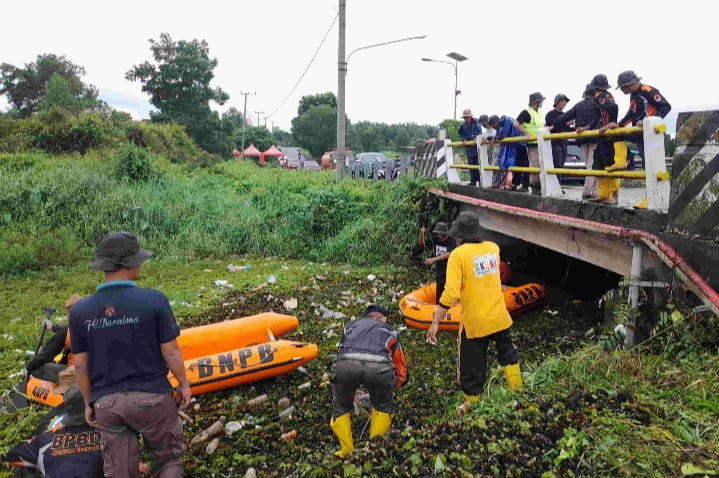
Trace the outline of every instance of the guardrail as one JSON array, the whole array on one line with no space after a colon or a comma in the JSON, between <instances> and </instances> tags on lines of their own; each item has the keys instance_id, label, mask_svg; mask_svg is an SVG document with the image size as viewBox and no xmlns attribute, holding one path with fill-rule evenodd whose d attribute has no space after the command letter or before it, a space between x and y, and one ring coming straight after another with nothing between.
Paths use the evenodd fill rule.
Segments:
<instances>
[{"instance_id":1,"label":"guardrail","mask_svg":"<svg viewBox=\"0 0 719 478\"><path fill-rule=\"evenodd\" d=\"M643 179L646 183L648 209L664 213L668 211L670 196L669 172L667 172L664 149L664 134L666 127L658 117L646 117L642 127L616 128L604 131L594 130L582 132L552 133L545 127L539 128L537 135L505 138L494 143L516 143L536 140L539 154L539 167L509 167L507 171L539 174L541 187L541 195L545 197L562 197L562 192L557 175L589 176L598 177ZM641 134L644 141L644 172L632 171L573 170L554 167L552 155L551 140L577 138L595 140L599 138L636 136ZM488 153L488 135L481 135L477 141L450 142L444 143L447 168L447 176L450 183L461 182L457 169L480 169L480 185L484 188L491 188L493 171L501 171L499 167L490 165L491 159ZM453 146L477 146L480 165L460 165L454 163Z\"/></svg>"}]
</instances>

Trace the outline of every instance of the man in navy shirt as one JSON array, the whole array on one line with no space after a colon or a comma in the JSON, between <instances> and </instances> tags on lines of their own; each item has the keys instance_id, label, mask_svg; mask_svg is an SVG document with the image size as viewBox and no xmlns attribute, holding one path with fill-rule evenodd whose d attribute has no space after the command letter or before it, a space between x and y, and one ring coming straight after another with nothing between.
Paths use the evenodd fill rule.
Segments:
<instances>
[{"instance_id":1,"label":"man in navy shirt","mask_svg":"<svg viewBox=\"0 0 719 478\"><path fill-rule=\"evenodd\" d=\"M465 109L463 112L464 123L459 126L458 133L461 141L471 141L476 140L477 136L482 134L481 126L478 120L472 117L472 113L470 109ZM478 150L476 144L471 146L466 146L465 151L467 158L468 165L478 165ZM476 186L479 181L479 171L476 169L470 169L470 186Z\"/></svg>"},{"instance_id":2,"label":"man in navy shirt","mask_svg":"<svg viewBox=\"0 0 719 478\"><path fill-rule=\"evenodd\" d=\"M160 291L140 288L133 282L138 278L141 265L150 258L151 252L140 248L137 238L128 232L110 232L101 239L96 249L96 257L90 267L105 272L105 279L94 294L79 301L70 311L71 348L74 355L78 382L83 395L87 422L102 432L105 477L139 477L139 434L151 458L152 473L163 478L183 476L182 457L182 424L177 414L178 407L173 398L173 389L167 377L168 367L178 382L179 409L187 408L191 397L190 387L186 376L182 354L176 339L180 331L167 298Z\"/></svg>"}]
</instances>

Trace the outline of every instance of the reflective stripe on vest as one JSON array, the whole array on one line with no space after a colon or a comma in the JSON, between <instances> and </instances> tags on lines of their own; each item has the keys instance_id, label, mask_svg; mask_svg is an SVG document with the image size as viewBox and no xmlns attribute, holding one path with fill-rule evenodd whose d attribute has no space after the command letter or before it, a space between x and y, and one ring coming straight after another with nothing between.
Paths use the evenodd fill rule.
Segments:
<instances>
[{"instance_id":1,"label":"reflective stripe on vest","mask_svg":"<svg viewBox=\"0 0 719 478\"><path fill-rule=\"evenodd\" d=\"M543 120L539 111L531 107L526 110L529 114L532 122L522 124L525 130L529 133L536 136L537 132L540 127L544 126ZM537 144L537 141L528 141L527 144Z\"/></svg>"}]
</instances>

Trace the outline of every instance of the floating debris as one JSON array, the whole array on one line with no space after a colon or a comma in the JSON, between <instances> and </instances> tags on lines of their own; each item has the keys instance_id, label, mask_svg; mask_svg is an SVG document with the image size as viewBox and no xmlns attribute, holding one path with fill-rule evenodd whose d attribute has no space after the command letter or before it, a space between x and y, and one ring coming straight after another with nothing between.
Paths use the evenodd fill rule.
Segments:
<instances>
[{"instance_id":1,"label":"floating debris","mask_svg":"<svg viewBox=\"0 0 719 478\"><path fill-rule=\"evenodd\" d=\"M254 408L258 406L267 400L267 398L268 398L266 394L262 394L247 401L246 404L249 408Z\"/></svg>"},{"instance_id":2,"label":"floating debris","mask_svg":"<svg viewBox=\"0 0 719 478\"><path fill-rule=\"evenodd\" d=\"M278 400L277 405L277 407L282 410L286 409L287 408L291 405L290 399L287 397L282 397Z\"/></svg>"},{"instance_id":3,"label":"floating debris","mask_svg":"<svg viewBox=\"0 0 719 478\"><path fill-rule=\"evenodd\" d=\"M217 449L219 446L220 439L219 438L215 438L210 441L206 448L206 453L209 455L213 454Z\"/></svg>"},{"instance_id":4,"label":"floating debris","mask_svg":"<svg viewBox=\"0 0 719 478\"><path fill-rule=\"evenodd\" d=\"M203 443L219 434L223 433L225 431L224 424L226 417L222 416L218 420L194 437L192 439L190 443L191 446L195 446Z\"/></svg>"},{"instance_id":5,"label":"floating debris","mask_svg":"<svg viewBox=\"0 0 719 478\"><path fill-rule=\"evenodd\" d=\"M298 306L298 301L296 298L292 298L283 302L283 305L286 309L291 310L296 309Z\"/></svg>"},{"instance_id":6,"label":"floating debris","mask_svg":"<svg viewBox=\"0 0 719 478\"><path fill-rule=\"evenodd\" d=\"M296 407L294 406L290 406L279 413L278 418L279 419L281 420L290 419L295 412L296 411Z\"/></svg>"},{"instance_id":7,"label":"floating debris","mask_svg":"<svg viewBox=\"0 0 719 478\"><path fill-rule=\"evenodd\" d=\"M213 282L216 286L229 289L231 288L234 288L234 285L228 283L228 281L224 280L216 280Z\"/></svg>"},{"instance_id":8,"label":"floating debris","mask_svg":"<svg viewBox=\"0 0 719 478\"><path fill-rule=\"evenodd\" d=\"M295 430L291 430L291 431L284 433L280 436L279 440L284 442L293 440L297 435L297 431Z\"/></svg>"},{"instance_id":9,"label":"floating debris","mask_svg":"<svg viewBox=\"0 0 719 478\"><path fill-rule=\"evenodd\" d=\"M244 476L244 478L257 478L257 473L255 469L253 468L249 468L246 472Z\"/></svg>"},{"instance_id":10,"label":"floating debris","mask_svg":"<svg viewBox=\"0 0 719 478\"><path fill-rule=\"evenodd\" d=\"M311 382L309 381L304 383L303 383L298 386L297 387L298 390L302 390L310 388L311 384Z\"/></svg>"}]
</instances>

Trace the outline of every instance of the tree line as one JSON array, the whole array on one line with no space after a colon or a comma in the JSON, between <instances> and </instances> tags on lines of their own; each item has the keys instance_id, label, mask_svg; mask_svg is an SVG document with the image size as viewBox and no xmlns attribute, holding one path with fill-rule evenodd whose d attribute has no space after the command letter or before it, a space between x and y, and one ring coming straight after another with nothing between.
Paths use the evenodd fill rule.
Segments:
<instances>
[{"instance_id":1,"label":"tree line","mask_svg":"<svg viewBox=\"0 0 719 478\"><path fill-rule=\"evenodd\" d=\"M149 39L153 61L145 61L131 67L125 74L126 79L139 82L156 110L149 113L153 123L182 125L198 146L211 153L227 157L242 144L243 124L246 145L253 144L260 150L268 149L272 144L301 147L317 158L336 145L336 129L337 99L331 92L305 96L301 98L290 132L277 129L270 131L265 126L252 126L235 107L222 114L212 110L211 102L224 106L230 96L219 87L211 86L218 60L210 57L209 46L205 40L174 41L168 33L162 33L157 40ZM0 116L20 119L37 118L48 124L67 122L86 123L127 114L115 111L98 97L99 89L82 81L86 70L65 57L54 54L39 54L36 59L20 67L7 63L0 64L0 94L5 96L11 108ZM392 124L365 122L352 123L346 118L347 146L355 151L398 150L415 142L436 135L437 126L411 123ZM68 152L61 145L51 152Z\"/></svg>"}]
</instances>

